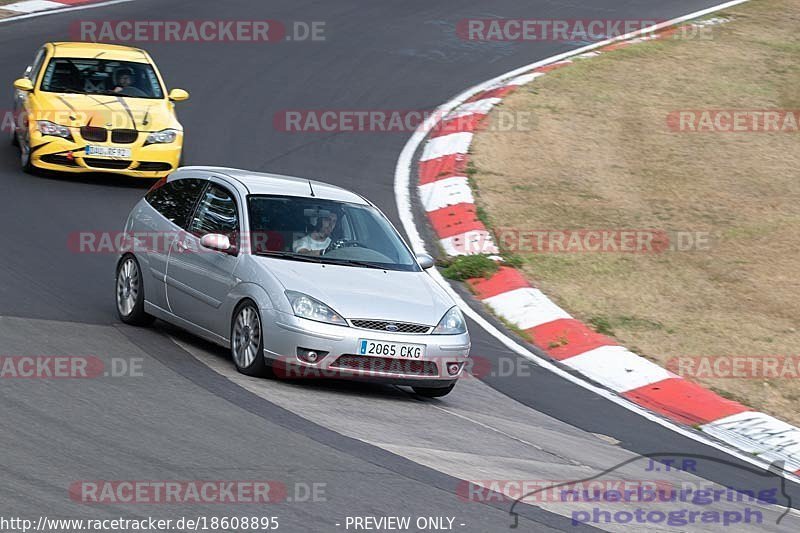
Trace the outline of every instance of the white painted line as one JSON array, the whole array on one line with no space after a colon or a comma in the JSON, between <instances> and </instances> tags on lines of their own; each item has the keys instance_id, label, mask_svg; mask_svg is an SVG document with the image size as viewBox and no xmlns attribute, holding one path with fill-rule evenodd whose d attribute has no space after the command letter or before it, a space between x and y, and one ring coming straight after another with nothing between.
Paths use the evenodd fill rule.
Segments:
<instances>
[{"instance_id":1,"label":"white painted line","mask_svg":"<svg viewBox=\"0 0 800 533\"><path fill-rule=\"evenodd\" d=\"M499 250L489 232L485 230L475 230L443 239L440 239L440 243L446 254L450 256L475 255L478 254L498 254Z\"/></svg>"},{"instance_id":2,"label":"white painted line","mask_svg":"<svg viewBox=\"0 0 800 533\"><path fill-rule=\"evenodd\" d=\"M649 361L633 353L621 346L603 346L561 361L566 365L580 372L591 379L621 393L674 377L676 376L660 366Z\"/></svg>"},{"instance_id":3,"label":"white painted line","mask_svg":"<svg viewBox=\"0 0 800 533\"><path fill-rule=\"evenodd\" d=\"M468 132L461 132L432 138L426 145L420 160L425 161L453 154L463 154L467 153L472 140L473 134Z\"/></svg>"},{"instance_id":4,"label":"white painted line","mask_svg":"<svg viewBox=\"0 0 800 533\"><path fill-rule=\"evenodd\" d=\"M532 63L472 87L440 106L436 111L409 139L398 157L395 172L394 191L400 220L410 244L416 253L427 253L426 246L415 224L412 207L410 182L415 153L428 134L437 124L437 116L443 116L471 97L480 92L526 73L535 68L565 58L576 56L637 35L633 33L625 36L596 43ZM761 468L767 467L765 461L710 438L702 433L685 428L650 411L603 387L594 385L556 365L526 348L495 327L469 306L442 276L438 270L431 269L426 272L442 286L470 319L510 350L527 359L541 368L637 414L649 421L671 430L685 437L724 452L746 463ZM676 18L642 30L638 33L654 31L745 3L749 0L734 0L719 5ZM800 484L800 477L785 471L782 475L785 479Z\"/></svg>"},{"instance_id":5,"label":"white painted line","mask_svg":"<svg viewBox=\"0 0 800 533\"><path fill-rule=\"evenodd\" d=\"M547 65L545 66L551 66L549 67L568 65L573 63L573 59L565 59L563 60L554 62Z\"/></svg>"},{"instance_id":6,"label":"white painted line","mask_svg":"<svg viewBox=\"0 0 800 533\"><path fill-rule=\"evenodd\" d=\"M0 6L0 9L16 12L25 13L29 13L66 7L66 4L63 4L47 0L28 0Z\"/></svg>"},{"instance_id":7,"label":"white painted line","mask_svg":"<svg viewBox=\"0 0 800 533\"><path fill-rule=\"evenodd\" d=\"M48 9L43 11L39 11L12 16L4 18L0 18L0 24L33 18L69 12L98 8L118 4L127 3L135 0L110 0L105 2L81 4L75 5L59 4L59 8ZM8 6L0 6L0 9L7 9Z\"/></svg>"},{"instance_id":8,"label":"white painted line","mask_svg":"<svg viewBox=\"0 0 800 533\"><path fill-rule=\"evenodd\" d=\"M492 308L496 313L523 330L531 328L563 318L572 318L569 314L554 303L538 289L527 287L502 293L482 301Z\"/></svg>"},{"instance_id":9,"label":"white painted line","mask_svg":"<svg viewBox=\"0 0 800 533\"><path fill-rule=\"evenodd\" d=\"M488 114L494 106L502 102L502 98L486 98L463 104L453 112L447 115L444 120L447 120L462 116L473 114Z\"/></svg>"},{"instance_id":10,"label":"white painted line","mask_svg":"<svg viewBox=\"0 0 800 533\"><path fill-rule=\"evenodd\" d=\"M773 461L786 461L786 470L797 471L800 467L800 429L766 414L757 412L743 412L720 419L702 426L703 431L750 453L759 453L760 457Z\"/></svg>"},{"instance_id":11,"label":"white painted line","mask_svg":"<svg viewBox=\"0 0 800 533\"><path fill-rule=\"evenodd\" d=\"M729 19L722 17L716 17L709 19L696 22L692 25L698 28L703 28L716 25L723 24L729 22Z\"/></svg>"},{"instance_id":12,"label":"white painted line","mask_svg":"<svg viewBox=\"0 0 800 533\"><path fill-rule=\"evenodd\" d=\"M530 73L521 75L516 77L505 83L505 85L510 86L518 86L527 84L542 76L546 74L539 72L535 73Z\"/></svg>"},{"instance_id":13,"label":"white painted line","mask_svg":"<svg viewBox=\"0 0 800 533\"><path fill-rule=\"evenodd\" d=\"M467 178L462 176L447 178L423 185L418 187L421 200L424 208L426 212L434 211L445 207L462 203L474 203L474 198Z\"/></svg>"}]
</instances>

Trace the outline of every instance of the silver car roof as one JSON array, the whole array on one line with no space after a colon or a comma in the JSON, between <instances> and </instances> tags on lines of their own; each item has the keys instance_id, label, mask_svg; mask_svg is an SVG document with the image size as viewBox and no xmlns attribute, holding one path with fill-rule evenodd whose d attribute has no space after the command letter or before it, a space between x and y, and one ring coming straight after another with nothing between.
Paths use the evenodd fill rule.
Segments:
<instances>
[{"instance_id":1,"label":"silver car roof","mask_svg":"<svg viewBox=\"0 0 800 533\"><path fill-rule=\"evenodd\" d=\"M282 195L312 198L311 188L316 198L369 205L369 202L359 195L343 188L319 181L270 173L261 173L240 169L210 166L191 166L181 168L169 176L169 181L176 179L194 177L205 179L211 175L227 178L238 186L243 194L250 195Z\"/></svg>"}]
</instances>

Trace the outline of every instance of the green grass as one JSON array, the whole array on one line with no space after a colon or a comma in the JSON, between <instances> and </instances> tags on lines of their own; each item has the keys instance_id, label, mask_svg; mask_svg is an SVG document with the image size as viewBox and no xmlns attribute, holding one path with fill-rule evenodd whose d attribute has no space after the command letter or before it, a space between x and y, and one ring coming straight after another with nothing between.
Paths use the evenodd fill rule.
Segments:
<instances>
[{"instance_id":1,"label":"green grass","mask_svg":"<svg viewBox=\"0 0 800 533\"><path fill-rule=\"evenodd\" d=\"M592 327L595 331L601 334L609 336L614 336L614 332L612 328L611 322L608 317L600 316L594 316L589 318L588 322Z\"/></svg>"},{"instance_id":2,"label":"green grass","mask_svg":"<svg viewBox=\"0 0 800 533\"><path fill-rule=\"evenodd\" d=\"M614 332L617 328L626 330L645 331L661 330L665 329L664 325L656 321L640 317L622 315L616 316L594 315L587 320L596 332L610 336L614 336Z\"/></svg>"},{"instance_id":3,"label":"green grass","mask_svg":"<svg viewBox=\"0 0 800 533\"><path fill-rule=\"evenodd\" d=\"M450 279L458 281L462 281L473 278L487 278L496 272L499 267L497 262L484 255L473 255L469 256L459 256L446 262L442 271L442 275Z\"/></svg>"}]
</instances>

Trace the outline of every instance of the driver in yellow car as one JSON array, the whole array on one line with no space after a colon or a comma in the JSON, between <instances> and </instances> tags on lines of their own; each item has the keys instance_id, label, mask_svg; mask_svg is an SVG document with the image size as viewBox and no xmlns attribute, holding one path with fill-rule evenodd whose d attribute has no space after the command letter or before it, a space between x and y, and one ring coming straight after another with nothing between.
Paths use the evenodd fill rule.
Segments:
<instances>
[{"instance_id":1,"label":"driver in yellow car","mask_svg":"<svg viewBox=\"0 0 800 533\"><path fill-rule=\"evenodd\" d=\"M119 93L123 91L128 87L132 85L133 81L133 73L131 69L126 68L118 68L114 73L114 79L116 83L116 86L113 90L114 92Z\"/></svg>"}]
</instances>

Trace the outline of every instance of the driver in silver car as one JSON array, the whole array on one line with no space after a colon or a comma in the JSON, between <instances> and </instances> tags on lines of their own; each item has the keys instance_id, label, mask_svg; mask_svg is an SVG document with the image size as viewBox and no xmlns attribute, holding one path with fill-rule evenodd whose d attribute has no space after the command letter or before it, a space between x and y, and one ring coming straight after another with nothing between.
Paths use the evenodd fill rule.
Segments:
<instances>
[{"instance_id":1,"label":"driver in silver car","mask_svg":"<svg viewBox=\"0 0 800 533\"><path fill-rule=\"evenodd\" d=\"M317 218L317 222L313 231L293 242L293 252L319 256L331 245L331 235L336 226L338 219L336 212L330 212L325 215Z\"/></svg>"}]
</instances>

